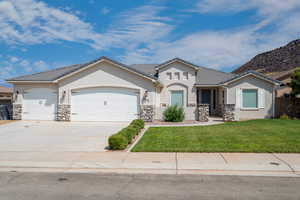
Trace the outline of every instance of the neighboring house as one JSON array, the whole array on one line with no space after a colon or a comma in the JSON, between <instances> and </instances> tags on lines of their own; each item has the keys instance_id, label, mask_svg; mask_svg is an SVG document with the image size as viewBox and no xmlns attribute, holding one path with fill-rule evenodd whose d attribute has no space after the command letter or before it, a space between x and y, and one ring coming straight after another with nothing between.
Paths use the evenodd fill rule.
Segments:
<instances>
[{"instance_id":1,"label":"neighboring house","mask_svg":"<svg viewBox=\"0 0 300 200\"><path fill-rule=\"evenodd\" d=\"M276 97L284 97L286 95L290 94L292 92L292 88L290 86L291 81L291 77L295 69L292 69L290 70L278 73L274 75L270 75L270 77L276 80L281 81L284 85L276 90ZM300 95L297 95L297 98L300 98Z\"/></svg>"},{"instance_id":2,"label":"neighboring house","mask_svg":"<svg viewBox=\"0 0 300 200\"><path fill-rule=\"evenodd\" d=\"M8 88L6 87L0 86L0 105L2 105L11 104L12 102L12 98L13 92L12 88Z\"/></svg>"},{"instance_id":3,"label":"neighboring house","mask_svg":"<svg viewBox=\"0 0 300 200\"><path fill-rule=\"evenodd\" d=\"M186 120L195 120L206 121L209 115L223 116L225 121L254 118L269 118L274 116L275 100L275 88L282 83L269 78L259 73L253 71L238 75L218 71L193 64L178 58L173 59L161 64L137 64L128 66L105 57L100 58L85 64L74 65L53 70L14 78L6 81L14 85L15 100L14 105L14 119L35 120L84 121L127 121L138 118L142 118L146 121L161 120L163 111L170 105L179 105L185 109Z\"/></svg>"}]
</instances>

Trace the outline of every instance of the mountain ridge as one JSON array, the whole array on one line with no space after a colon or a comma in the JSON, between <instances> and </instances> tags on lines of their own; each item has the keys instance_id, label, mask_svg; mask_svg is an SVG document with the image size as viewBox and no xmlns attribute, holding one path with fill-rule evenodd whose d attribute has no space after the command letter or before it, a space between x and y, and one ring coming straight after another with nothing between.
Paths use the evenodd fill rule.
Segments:
<instances>
[{"instance_id":1,"label":"mountain ridge","mask_svg":"<svg viewBox=\"0 0 300 200\"><path fill-rule=\"evenodd\" d=\"M251 70L257 71L267 75L272 74L276 74L287 71L291 70L297 67L300 67L300 39L298 39L290 42L286 45L266 52L258 54L249 61L233 71L231 72L237 74L238 74Z\"/></svg>"}]
</instances>

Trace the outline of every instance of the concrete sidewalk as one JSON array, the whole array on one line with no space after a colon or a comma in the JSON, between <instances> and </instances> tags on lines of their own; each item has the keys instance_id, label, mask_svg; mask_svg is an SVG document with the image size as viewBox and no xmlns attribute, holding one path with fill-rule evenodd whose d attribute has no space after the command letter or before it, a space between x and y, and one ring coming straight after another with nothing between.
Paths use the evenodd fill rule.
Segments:
<instances>
[{"instance_id":1,"label":"concrete sidewalk","mask_svg":"<svg viewBox=\"0 0 300 200\"><path fill-rule=\"evenodd\" d=\"M300 177L300 154L269 154L263 153L259 154L251 153L140 153L118 152L0 152L0 171L46 171L79 172L97 172L120 173L141 173L164 174L186 174L229 175L242 175L265 176L277 176Z\"/></svg>"}]
</instances>

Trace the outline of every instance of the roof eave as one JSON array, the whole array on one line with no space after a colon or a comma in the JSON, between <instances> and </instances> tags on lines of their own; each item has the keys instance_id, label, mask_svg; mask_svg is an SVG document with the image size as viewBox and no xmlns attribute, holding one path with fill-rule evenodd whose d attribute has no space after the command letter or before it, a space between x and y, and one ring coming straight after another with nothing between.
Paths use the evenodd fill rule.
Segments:
<instances>
[{"instance_id":1,"label":"roof eave","mask_svg":"<svg viewBox=\"0 0 300 200\"><path fill-rule=\"evenodd\" d=\"M219 87L224 85L222 84L196 84L193 86L198 87Z\"/></svg>"},{"instance_id":2,"label":"roof eave","mask_svg":"<svg viewBox=\"0 0 300 200\"><path fill-rule=\"evenodd\" d=\"M53 81L46 81L36 80L38 81L30 80L6 80L7 83L13 83L11 84L18 83L56 83Z\"/></svg>"},{"instance_id":3,"label":"roof eave","mask_svg":"<svg viewBox=\"0 0 300 200\"><path fill-rule=\"evenodd\" d=\"M240 76L237 76L233 78L223 82L222 84L225 85L227 85L233 82L243 78L247 76L252 75L258 78L262 79L275 85L280 85L284 84L280 81L271 79L272 78L263 77L265 76L255 73L251 72L247 72L249 73L246 73Z\"/></svg>"},{"instance_id":4,"label":"roof eave","mask_svg":"<svg viewBox=\"0 0 300 200\"><path fill-rule=\"evenodd\" d=\"M155 67L155 70L159 70L174 62L180 62L196 70L200 69L199 68L199 67L191 63L188 63L188 62L178 58L174 58L174 59L169 60Z\"/></svg>"},{"instance_id":5,"label":"roof eave","mask_svg":"<svg viewBox=\"0 0 300 200\"><path fill-rule=\"evenodd\" d=\"M58 78L59 79L54 80L53 82L57 83L58 82L61 80L71 76L80 72L101 62L105 61L108 62L113 65L118 66L123 69L132 73L136 74L152 81L157 81L157 79L147 76L139 72L137 72L134 70L132 70L126 66L110 59L106 58L107 57L103 57L98 60L92 63L90 63L82 68Z\"/></svg>"}]
</instances>

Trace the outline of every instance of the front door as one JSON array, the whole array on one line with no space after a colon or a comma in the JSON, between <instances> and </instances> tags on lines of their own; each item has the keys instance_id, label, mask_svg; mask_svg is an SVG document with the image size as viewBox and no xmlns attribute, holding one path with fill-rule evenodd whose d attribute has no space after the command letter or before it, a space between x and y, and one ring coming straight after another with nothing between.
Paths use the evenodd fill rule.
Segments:
<instances>
[{"instance_id":1,"label":"front door","mask_svg":"<svg viewBox=\"0 0 300 200\"><path fill-rule=\"evenodd\" d=\"M211 113L211 90L207 89L202 89L201 92L201 103L204 104L209 104L209 113Z\"/></svg>"}]
</instances>

